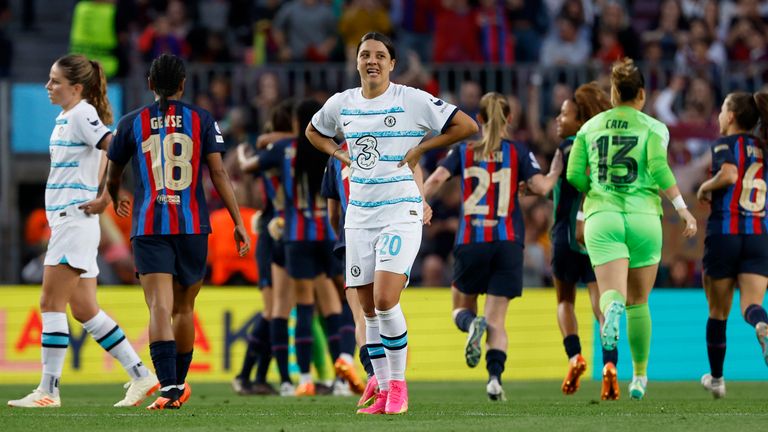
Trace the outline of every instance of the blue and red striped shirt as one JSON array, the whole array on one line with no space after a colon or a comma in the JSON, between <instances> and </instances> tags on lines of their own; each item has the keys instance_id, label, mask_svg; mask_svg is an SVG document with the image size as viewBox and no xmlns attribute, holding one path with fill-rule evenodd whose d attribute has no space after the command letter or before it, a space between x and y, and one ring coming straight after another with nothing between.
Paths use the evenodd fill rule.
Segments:
<instances>
[{"instance_id":1,"label":"blue and red striped shirt","mask_svg":"<svg viewBox=\"0 0 768 432\"><path fill-rule=\"evenodd\" d=\"M275 192L273 203L278 213L281 205L284 205L283 212L285 220L284 241L335 241L336 238L328 220L326 203L319 193L315 196L310 196L308 184L303 184L295 178L295 168L297 139L291 138L278 141L272 144L265 150L259 154L259 169L264 172L273 169L280 169L280 182Z\"/></svg>"},{"instance_id":2,"label":"blue and red striped shirt","mask_svg":"<svg viewBox=\"0 0 768 432\"><path fill-rule=\"evenodd\" d=\"M202 185L201 166L207 154L224 151L223 139L216 123L208 112L198 107L175 100L170 100L166 113L161 113L157 103L145 106L124 116L119 123L113 140L108 151L108 158L121 166L131 161L135 178L132 231L130 236L193 234L206 234L211 232L208 210Z\"/></svg>"},{"instance_id":3,"label":"blue and red striped shirt","mask_svg":"<svg viewBox=\"0 0 768 432\"><path fill-rule=\"evenodd\" d=\"M712 173L717 173L724 164L732 164L736 166L738 171L738 179L734 185L712 192L712 208L707 227L707 234L765 234L768 230L768 224L765 219L766 185L768 178L764 165L764 145L758 138L747 134L738 134L720 138L711 146L712 158Z\"/></svg>"},{"instance_id":4,"label":"blue and red striped shirt","mask_svg":"<svg viewBox=\"0 0 768 432\"><path fill-rule=\"evenodd\" d=\"M334 251L339 249L345 247L345 237L344 226L345 216L349 199L350 186L349 181L349 167L343 166L342 162L335 158L331 157L328 161L322 182L321 191L321 196L327 199L332 199L340 202L341 206L341 215L338 228L339 235L334 247ZM340 146L342 150L347 151L348 147L345 140Z\"/></svg>"},{"instance_id":5,"label":"blue and red striped shirt","mask_svg":"<svg viewBox=\"0 0 768 432\"><path fill-rule=\"evenodd\" d=\"M452 176L461 176L461 185L463 200L460 217L460 223L456 238L456 245L495 241L515 241L523 245L524 237L524 226L518 199L518 182L525 181L540 173L540 169L532 153L524 144L503 139L499 148L490 155L486 156L482 154L482 148L474 148L471 144L463 143L453 149L440 164L450 172Z\"/></svg>"}]
</instances>

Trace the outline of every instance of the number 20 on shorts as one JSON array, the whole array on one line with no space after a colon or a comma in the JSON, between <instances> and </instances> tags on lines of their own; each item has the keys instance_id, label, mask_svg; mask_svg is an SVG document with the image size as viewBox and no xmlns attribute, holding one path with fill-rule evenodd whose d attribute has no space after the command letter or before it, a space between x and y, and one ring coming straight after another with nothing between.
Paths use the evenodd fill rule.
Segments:
<instances>
[{"instance_id":1,"label":"number 20 on shorts","mask_svg":"<svg viewBox=\"0 0 768 432\"><path fill-rule=\"evenodd\" d=\"M398 235L383 234L380 238L378 243L379 243L378 255L382 256L384 255L397 256L401 250L402 244L402 238Z\"/></svg>"}]
</instances>

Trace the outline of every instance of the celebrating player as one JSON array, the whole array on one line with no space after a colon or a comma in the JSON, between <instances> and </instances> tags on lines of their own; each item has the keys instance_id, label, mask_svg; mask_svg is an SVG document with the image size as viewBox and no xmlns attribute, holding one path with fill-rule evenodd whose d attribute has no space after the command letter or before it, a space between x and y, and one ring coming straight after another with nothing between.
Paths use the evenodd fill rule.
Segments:
<instances>
[{"instance_id":1,"label":"celebrating player","mask_svg":"<svg viewBox=\"0 0 768 432\"><path fill-rule=\"evenodd\" d=\"M755 328L764 360L768 365L768 316L762 305L768 282L768 225L765 218L766 188L765 153L768 149L765 142L768 123L768 93L730 93L724 100L718 119L722 137L711 146L713 177L703 183L698 191L699 200L711 203L711 213L708 221L703 262L705 275L704 286L709 304L709 317L706 328L706 340L711 373L702 376L701 383L717 398L724 397L726 392L723 369L726 347L726 326L731 307L735 283L740 287L741 311L746 321ZM759 138L751 134L759 122L761 126Z\"/></svg>"},{"instance_id":2,"label":"celebrating player","mask_svg":"<svg viewBox=\"0 0 768 432\"><path fill-rule=\"evenodd\" d=\"M468 116L453 106L422 91L392 83L389 78L396 60L394 47L388 38L378 33L367 33L362 38L357 50L357 67L362 86L333 95L315 116L307 129L307 136L318 149L337 158L350 168L350 192L345 224L346 248L346 282L349 288L356 288L366 319L366 342L380 390L371 406L357 411L364 414L397 414L408 410L408 395L405 379L405 371L408 339L405 319L399 301L421 242L423 199L412 170L426 150L447 146L476 132L478 127ZM350 147L348 151L339 148L332 138L342 133ZM422 138L432 129L442 133L422 142Z\"/></svg>"},{"instance_id":3,"label":"celebrating player","mask_svg":"<svg viewBox=\"0 0 768 432\"><path fill-rule=\"evenodd\" d=\"M105 124L112 124L112 113L106 93L107 88L106 79L101 65L81 55L69 55L58 59L52 66L46 87L51 103L62 107L50 140L51 166L46 187L45 201L47 218L51 229L51 236L44 262L45 266L40 304L42 315L42 354L43 372L40 384L32 393L21 399L8 401L8 406L31 408L61 406L59 384L69 340L66 306L70 306L72 314L101 346L119 361L131 378L125 398L114 405L118 407L138 405L158 388L157 379L143 364L122 330L98 305L96 295L98 268L96 261L100 239L99 215L109 204L108 197L96 198L106 164L105 152L112 141L112 134Z\"/></svg>"},{"instance_id":4,"label":"celebrating player","mask_svg":"<svg viewBox=\"0 0 768 432\"><path fill-rule=\"evenodd\" d=\"M554 190L553 198L555 210L552 231L553 254L552 259L553 276L558 302L557 316L566 352L569 359L569 369L561 387L564 394L573 394L578 390L580 377L585 371L587 364L581 353L581 346L578 334L578 326L574 307L577 282L586 283L593 311L596 318L602 325L603 317L599 307L599 296L594 272L585 248L580 243L578 231L583 231L583 218L581 207L584 195L578 192L566 179L563 173ZM575 92L573 98L565 100L562 105L560 115L556 118L558 135L563 139L559 147L567 166L575 135L583 124L596 115L610 108L609 96L594 82L580 86ZM603 384L601 394L602 399L617 399L620 394L616 377L617 350L603 350Z\"/></svg>"},{"instance_id":5,"label":"celebrating player","mask_svg":"<svg viewBox=\"0 0 768 432\"><path fill-rule=\"evenodd\" d=\"M132 160L133 174L137 176L131 237L136 268L150 313L149 333L150 351L161 386L161 396L147 408L152 410L177 409L190 398L191 391L185 380L192 359L195 334L193 316L195 299L200 290L206 269L207 246L210 227L208 211L202 186L202 161L208 165L212 183L221 197L235 225L234 238L239 255L244 256L250 248L250 240L242 220L228 176L222 162L223 142L218 126L207 111L180 101L184 89L186 72L182 61L177 57L165 54L152 61L149 74L149 89L154 93L156 101L122 117L114 141L108 152L109 162L107 187L119 215L127 216L124 199L117 196L125 164Z\"/></svg>"},{"instance_id":6,"label":"celebrating player","mask_svg":"<svg viewBox=\"0 0 768 432\"><path fill-rule=\"evenodd\" d=\"M239 394L271 395L278 393L265 381L272 356L271 327L275 290L273 286L279 285L285 287L281 292L287 292L288 281L285 266L282 242L275 241L268 231L269 222L276 218L284 218L282 202L275 199L280 185L280 170L272 169L260 173L265 198L262 211L259 217L257 230L258 234L256 256L259 273L259 287L262 293L264 310L257 320L250 336L241 371L232 381L233 388ZM258 138L262 141L262 137L291 134L293 129L293 103L289 100L280 103L271 111L270 122L272 131ZM241 170L246 172L252 169L253 157L247 157L245 151L247 144L241 144L237 150L238 160ZM251 383L250 379L251 371L258 360L258 365L256 373L255 382ZM276 208L276 201L280 208Z\"/></svg>"},{"instance_id":7,"label":"celebrating player","mask_svg":"<svg viewBox=\"0 0 768 432\"><path fill-rule=\"evenodd\" d=\"M696 221L687 209L667 161L668 130L664 124L641 112L646 100L643 76L632 60L627 58L613 64L611 76L611 100L614 108L596 115L579 130L572 148L567 169L567 180L586 196L584 204L586 246L595 272L600 293L600 308L604 316L604 323L601 328L601 344L607 350L615 350L618 341L620 320L626 309L628 335L634 374L629 390L632 399L643 399L648 381L646 372L651 340L651 322L648 298L657 274L662 245L660 188L672 203L685 224L683 236L693 237L697 229Z\"/></svg>"},{"instance_id":8,"label":"celebrating player","mask_svg":"<svg viewBox=\"0 0 768 432\"><path fill-rule=\"evenodd\" d=\"M510 140L506 133L510 110L506 97L498 93L488 93L481 98L478 118L482 131L482 141L461 144L446 157L425 183L425 195L428 199L452 176L460 176L463 198L454 254L455 259L452 290L454 322L461 331L469 333L465 349L466 362L469 367L475 367L480 361L482 337L487 327L486 367L488 372L487 393L491 400L506 400L502 386L502 373L505 366L508 341L505 323L509 300L522 295L524 225L518 199L518 182L526 182L529 191L544 196L553 189L563 169L561 153L557 151L548 176L541 175L539 165L534 156L525 145ZM486 293L485 317L477 317L477 296Z\"/></svg>"}]
</instances>

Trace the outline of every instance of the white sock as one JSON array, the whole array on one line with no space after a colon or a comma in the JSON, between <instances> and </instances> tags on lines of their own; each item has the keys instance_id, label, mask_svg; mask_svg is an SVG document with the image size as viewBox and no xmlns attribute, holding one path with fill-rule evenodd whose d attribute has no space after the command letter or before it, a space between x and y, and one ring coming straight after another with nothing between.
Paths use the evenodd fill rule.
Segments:
<instances>
[{"instance_id":1,"label":"white sock","mask_svg":"<svg viewBox=\"0 0 768 432\"><path fill-rule=\"evenodd\" d=\"M69 342L69 334L66 313L60 312L42 312L42 358L43 372L40 384L38 388L54 396L58 396L59 392L59 381L62 373L65 356Z\"/></svg>"},{"instance_id":2,"label":"white sock","mask_svg":"<svg viewBox=\"0 0 768 432\"><path fill-rule=\"evenodd\" d=\"M144 366L138 355L126 337L122 329L102 309L93 318L83 324L84 329L108 352L116 359L120 362L123 367L132 379L139 379L145 377L149 374L149 370Z\"/></svg>"},{"instance_id":3,"label":"white sock","mask_svg":"<svg viewBox=\"0 0 768 432\"><path fill-rule=\"evenodd\" d=\"M407 329L405 319L399 303L392 308L386 311L376 310L379 320L381 338L383 343L390 370L390 380L404 380L407 355Z\"/></svg>"},{"instance_id":4,"label":"white sock","mask_svg":"<svg viewBox=\"0 0 768 432\"><path fill-rule=\"evenodd\" d=\"M390 371L388 362L382 342L379 329L379 318L365 316L366 326L366 344L370 360L374 370L374 375L376 376L380 390L389 390Z\"/></svg>"},{"instance_id":5,"label":"white sock","mask_svg":"<svg viewBox=\"0 0 768 432\"><path fill-rule=\"evenodd\" d=\"M300 374L299 385L313 382L313 379L311 373L302 373Z\"/></svg>"},{"instance_id":6,"label":"white sock","mask_svg":"<svg viewBox=\"0 0 768 432\"><path fill-rule=\"evenodd\" d=\"M347 353L341 353L339 357L348 363L354 365L354 359L351 354Z\"/></svg>"}]
</instances>

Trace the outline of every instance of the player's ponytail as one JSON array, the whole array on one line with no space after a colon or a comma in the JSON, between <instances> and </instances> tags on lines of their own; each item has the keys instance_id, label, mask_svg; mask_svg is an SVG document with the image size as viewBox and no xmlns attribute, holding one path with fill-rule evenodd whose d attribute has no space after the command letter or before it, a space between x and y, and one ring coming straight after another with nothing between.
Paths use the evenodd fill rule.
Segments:
<instances>
[{"instance_id":1,"label":"player's ponytail","mask_svg":"<svg viewBox=\"0 0 768 432\"><path fill-rule=\"evenodd\" d=\"M592 82L579 86L574 93L573 100L578 108L577 120L583 124L596 115L611 108L610 98L599 86L596 82Z\"/></svg>"},{"instance_id":2,"label":"player's ponytail","mask_svg":"<svg viewBox=\"0 0 768 432\"><path fill-rule=\"evenodd\" d=\"M488 92L480 99L480 109L479 116L484 120L482 142L484 156L489 156L499 145L505 130L510 110L509 104L505 96L496 92Z\"/></svg>"},{"instance_id":3,"label":"player's ponytail","mask_svg":"<svg viewBox=\"0 0 768 432\"><path fill-rule=\"evenodd\" d=\"M753 96L759 114L759 118L757 134L760 139L762 140L765 152L768 142L768 93L764 92L756 92Z\"/></svg>"},{"instance_id":4,"label":"player's ponytail","mask_svg":"<svg viewBox=\"0 0 768 432\"><path fill-rule=\"evenodd\" d=\"M157 94L159 108L162 113L168 110L168 98L182 90L182 84L186 76L185 68L181 59L173 55L167 54L162 54L153 61L150 67L149 79L151 83L153 91Z\"/></svg>"},{"instance_id":5,"label":"player's ponytail","mask_svg":"<svg viewBox=\"0 0 768 432\"><path fill-rule=\"evenodd\" d=\"M636 99L640 90L645 87L644 77L632 59L626 57L612 64L611 76L612 94L615 98L614 102L619 103L632 101Z\"/></svg>"},{"instance_id":6,"label":"player's ponytail","mask_svg":"<svg viewBox=\"0 0 768 432\"><path fill-rule=\"evenodd\" d=\"M98 61L90 61L93 71L92 83L84 89L84 97L89 103L95 107L99 116L103 123L109 125L113 123L113 113L107 95L107 83L106 76L102 67Z\"/></svg>"},{"instance_id":7,"label":"player's ponytail","mask_svg":"<svg viewBox=\"0 0 768 432\"><path fill-rule=\"evenodd\" d=\"M98 62L89 60L84 55L74 54L59 58L56 63L61 70L65 78L69 81L71 85L80 84L83 89L80 97L86 100L95 108L101 121L105 124L112 124L113 120L113 116L110 104L107 95L107 81L102 67Z\"/></svg>"}]
</instances>

